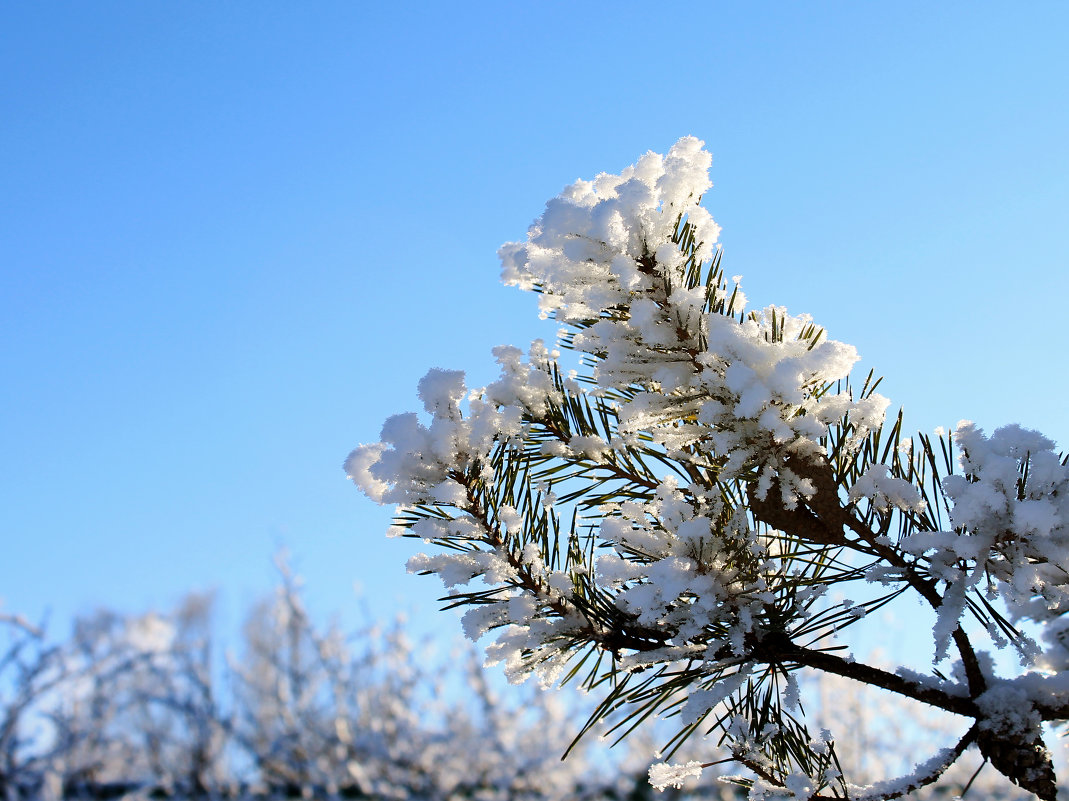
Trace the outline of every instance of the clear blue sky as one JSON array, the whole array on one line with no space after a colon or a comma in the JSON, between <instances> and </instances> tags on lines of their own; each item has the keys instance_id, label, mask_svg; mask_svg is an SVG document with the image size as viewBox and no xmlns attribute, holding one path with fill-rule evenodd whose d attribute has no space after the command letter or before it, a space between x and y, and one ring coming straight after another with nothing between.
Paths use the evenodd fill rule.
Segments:
<instances>
[{"instance_id":1,"label":"clear blue sky","mask_svg":"<svg viewBox=\"0 0 1069 801\"><path fill-rule=\"evenodd\" d=\"M382 538L389 517L346 483L340 464L352 446L375 439L387 414L418 408L414 384L431 365L469 369L475 383L492 378L491 346L553 334L536 319L534 298L498 285L497 246L522 235L547 200L569 181L624 167L649 148L662 152L684 133L703 137L714 154L714 187L705 202L722 226L727 274L740 274L753 304L779 303L814 317L887 376L884 390L923 429L969 417L988 427L1018 421L1069 445L1065 330L1069 241L1069 4L781 2L689 3L657 10L652 3L39 3L6 3L0 9L0 590L6 609L38 617L50 608L57 625L97 604L132 611L166 607L188 589L218 587L231 619L273 583L272 552L287 544L319 612L356 608L351 583L360 582L374 615L414 605L429 628L438 585L403 573L410 545Z\"/></svg>"}]
</instances>

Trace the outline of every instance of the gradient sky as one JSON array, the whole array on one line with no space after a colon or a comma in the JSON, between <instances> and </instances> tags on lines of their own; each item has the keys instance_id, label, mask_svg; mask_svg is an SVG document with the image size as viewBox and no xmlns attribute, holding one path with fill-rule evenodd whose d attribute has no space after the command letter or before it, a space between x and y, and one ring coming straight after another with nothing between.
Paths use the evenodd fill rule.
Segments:
<instances>
[{"instance_id":1,"label":"gradient sky","mask_svg":"<svg viewBox=\"0 0 1069 801\"><path fill-rule=\"evenodd\" d=\"M553 324L538 323L534 298L499 285L496 248L518 237L566 182L624 168L649 148L662 153L682 134L698 135L715 155L708 206L722 226L727 274L739 274L753 305L775 302L809 314L886 376L883 390L923 430L969 418L988 428L1016 421L1069 445L1065 344L1069 187L1069 3L779 2L691 3L659 8L650 3L190 3L7 3L0 7L0 591L7 611L64 621L99 604L131 612L168 607L188 589L218 587L230 623L273 582L272 554L287 545L316 611L355 611L354 581L375 616L415 608L420 625L433 627L437 582L404 575L412 545L382 537L389 517L346 482L340 464L353 445L375 440L386 415L419 408L414 384L432 366L467 369L474 385L494 377L491 346L553 336Z\"/></svg>"}]
</instances>

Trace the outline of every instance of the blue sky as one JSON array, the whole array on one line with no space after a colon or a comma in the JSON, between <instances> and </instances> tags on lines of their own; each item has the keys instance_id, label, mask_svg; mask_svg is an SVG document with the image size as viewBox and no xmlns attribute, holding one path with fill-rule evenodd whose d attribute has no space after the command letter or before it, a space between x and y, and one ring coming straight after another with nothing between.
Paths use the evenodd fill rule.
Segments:
<instances>
[{"instance_id":1,"label":"blue sky","mask_svg":"<svg viewBox=\"0 0 1069 801\"><path fill-rule=\"evenodd\" d=\"M1058 3L694 3L659 9L648 3L42 3L0 6L0 488L0 594L7 610L64 621L99 604L130 611L167 607L188 589L218 587L231 620L273 583L272 553L288 545L317 611L354 611L354 581L376 616L407 607L430 629L437 584L403 573L410 546L381 536L389 518L345 481L340 464L354 444L375 440L387 415L416 408L415 382L432 365L468 369L475 384L493 376L492 345L552 335L531 298L498 284L497 246L521 236L547 200L574 179L621 169L649 148L663 153L682 134L699 135L714 154L713 187L705 202L722 226L727 274L742 274L750 301L808 312L885 376L884 392L923 430L971 418L987 427L1017 421L1069 444L1064 324L1069 200L1069 6Z\"/></svg>"}]
</instances>

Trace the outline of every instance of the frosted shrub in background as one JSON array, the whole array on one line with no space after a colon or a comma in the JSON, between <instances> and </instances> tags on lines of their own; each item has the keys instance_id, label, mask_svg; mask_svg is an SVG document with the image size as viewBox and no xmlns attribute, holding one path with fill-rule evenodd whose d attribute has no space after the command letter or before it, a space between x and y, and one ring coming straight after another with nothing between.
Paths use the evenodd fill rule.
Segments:
<instances>
[{"instance_id":1,"label":"frosted shrub in background","mask_svg":"<svg viewBox=\"0 0 1069 801\"><path fill-rule=\"evenodd\" d=\"M379 442L354 449L346 472L373 500L399 506L393 533L420 538L437 548L410 561L410 570L440 575L471 639L494 633L486 653L516 682L535 675L544 685L577 677L604 698L589 723L609 717L625 730L653 712L672 715L680 727L668 754L692 732L709 733L747 773L737 778L753 798L890 798L936 781L971 745L1013 782L1045 799L1055 798L1055 778L1040 723L1069 718L1066 619L1069 601L1069 470L1048 439L1015 426L987 435L964 422L951 438L905 437L901 413L892 419L871 375L858 385L849 378L857 351L828 337L814 321L776 306L750 311L737 279L724 278L716 224L701 205L711 159L700 141L687 137L662 156L650 152L621 173L577 182L550 201L524 240L500 248L505 282L537 293L541 314L562 324L557 345L577 354L576 371L562 365L558 351L537 340L526 353L507 345L494 350L501 376L488 386L469 389L461 372L433 368L418 385L426 415L402 414L386 420ZM796 678L803 669L852 679L961 717L958 740L897 780L859 787L840 768L835 742L851 733L808 729ZM834 632L863 623L870 612L905 598L918 599L934 612L932 671L891 671L842 654L830 644ZM974 642L981 633L1016 649L1025 671L1000 677ZM661 786L680 783L703 765L660 765L651 774ZM853 600L831 600L833 586ZM1047 649L1026 634L1039 631Z\"/></svg>"},{"instance_id":2,"label":"frosted shrub in background","mask_svg":"<svg viewBox=\"0 0 1069 801\"><path fill-rule=\"evenodd\" d=\"M6 801L57 801L61 799L206 799L359 798L429 801L596 801L635 798L636 788L644 788L649 755L636 748L610 757L585 742L563 764L559 757L571 742L575 700L537 691L503 693L492 687L471 650L444 656L412 643L398 624L348 633L315 624L305 610L298 579L281 564L284 574L275 594L252 609L246 621L244 647L230 653L227 671L212 663L210 596L190 594L172 613L126 617L104 610L77 621L69 640L52 644L39 629L16 617L0 614L0 797ZM688 797L730 801L734 794L709 775L700 786L688 788Z\"/></svg>"}]
</instances>

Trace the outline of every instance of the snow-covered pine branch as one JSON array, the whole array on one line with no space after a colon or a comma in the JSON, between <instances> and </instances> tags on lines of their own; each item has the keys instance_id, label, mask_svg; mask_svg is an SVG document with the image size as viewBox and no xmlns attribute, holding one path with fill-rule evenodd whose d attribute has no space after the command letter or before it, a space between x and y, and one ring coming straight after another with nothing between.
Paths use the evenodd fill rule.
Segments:
<instances>
[{"instance_id":1,"label":"snow-covered pine branch","mask_svg":"<svg viewBox=\"0 0 1069 801\"><path fill-rule=\"evenodd\" d=\"M682 734L717 730L733 757L750 770L751 795L817 798L852 794L829 742L809 733L799 702L796 670L809 668L868 683L968 718L958 749L932 757L930 776L910 775L905 784L932 782L972 742L1005 776L1044 799L1054 799L1055 779L1038 724L1069 717L1067 613L1069 609L1069 470L1048 439L1015 426L989 437L964 422L952 438L905 435L901 413L891 420L871 374L858 387L849 376L858 358L855 348L829 338L811 319L775 306L749 312L738 281L723 275L716 223L701 205L711 159L699 140L687 136L663 156L649 152L623 173L576 182L551 201L525 238L500 248L504 282L537 292L542 315L562 324L558 345L578 354L578 370L568 371L558 351L536 341L526 355L514 346L494 349L502 374L485 388L468 388L462 372L432 369L418 385L426 416L402 414L385 421L380 442L355 448L345 464L350 478L374 500L399 506L393 533L422 539L438 548L409 562L411 571L438 574L450 591L449 604L465 606L464 629L473 640L494 631L487 655L517 681L536 674L546 684L580 675L586 686L606 693L594 719L616 715L624 729L654 711L678 715ZM906 595L919 598L935 612L933 675L902 675L838 656L828 644L833 632L862 622L870 611ZM1027 673L999 678L973 643L981 629L1017 648ZM942 679L934 670L952 646L960 665L956 679ZM831 587L849 588L851 601L829 601ZM1037 627L1050 644L1045 652L1027 634ZM892 798L903 785L890 783L876 795Z\"/></svg>"}]
</instances>

